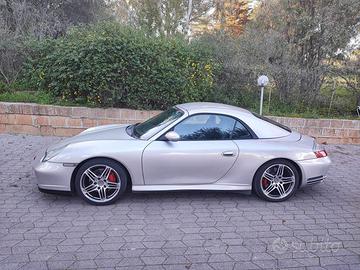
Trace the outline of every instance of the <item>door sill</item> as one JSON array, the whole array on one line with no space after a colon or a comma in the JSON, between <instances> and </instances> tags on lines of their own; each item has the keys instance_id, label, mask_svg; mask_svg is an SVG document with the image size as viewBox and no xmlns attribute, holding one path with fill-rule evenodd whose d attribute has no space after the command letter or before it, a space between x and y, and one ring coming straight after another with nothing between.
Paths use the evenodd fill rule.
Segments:
<instances>
[{"instance_id":1,"label":"door sill","mask_svg":"<svg viewBox=\"0 0 360 270\"><path fill-rule=\"evenodd\" d=\"M135 191L166 191L187 190L203 190L232 191L242 191L251 190L251 185L234 185L214 184L205 184L201 185L138 185L132 186L132 190Z\"/></svg>"}]
</instances>

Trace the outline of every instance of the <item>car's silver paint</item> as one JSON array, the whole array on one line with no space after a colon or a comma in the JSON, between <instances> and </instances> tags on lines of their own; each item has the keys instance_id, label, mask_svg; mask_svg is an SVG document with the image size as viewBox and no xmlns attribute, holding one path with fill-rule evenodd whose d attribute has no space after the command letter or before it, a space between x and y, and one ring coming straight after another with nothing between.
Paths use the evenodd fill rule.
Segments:
<instances>
[{"instance_id":1,"label":"car's silver paint","mask_svg":"<svg viewBox=\"0 0 360 270\"><path fill-rule=\"evenodd\" d=\"M113 159L121 163L129 172L134 190L168 190L191 189L250 190L255 172L261 165L270 160L278 158L283 158L293 161L300 169L302 177L301 186L306 185L306 179L326 174L331 161L328 157L317 159L313 152L316 146L312 138L295 132L289 132L266 122L254 116L246 110L224 104L206 103L190 103L177 105L178 108L184 111L184 115L173 123L146 139L136 139L128 135L126 131L127 125L110 125L91 128L71 138L66 139L55 145L51 146L48 150L64 147L60 153L46 162L41 162L42 152L33 163L39 186L44 189L71 190L71 176L76 167L68 167L63 164L79 164L94 157L104 157ZM198 113L216 113L232 116L239 119L248 125L257 135L258 139L225 141L208 141L194 142L184 141L172 142L156 141L174 126L190 115ZM223 152L233 152L235 155L223 156Z\"/></svg>"},{"instance_id":2,"label":"car's silver paint","mask_svg":"<svg viewBox=\"0 0 360 270\"><path fill-rule=\"evenodd\" d=\"M211 184L195 185L193 184L185 185L134 185L132 186L132 190L135 191L156 191L187 190L207 190L228 191L247 191L251 190L251 185L237 184L238 185L232 184L234 185L226 184L220 184L214 183L216 184Z\"/></svg>"},{"instance_id":3,"label":"car's silver paint","mask_svg":"<svg viewBox=\"0 0 360 270\"><path fill-rule=\"evenodd\" d=\"M64 167L62 163L45 162L41 162L44 152L38 154L36 158L32 163L35 173L37 179L38 187L43 189L65 191L71 191L70 181L74 168L75 167Z\"/></svg>"},{"instance_id":4,"label":"car's silver paint","mask_svg":"<svg viewBox=\"0 0 360 270\"><path fill-rule=\"evenodd\" d=\"M112 140L116 139L117 140L136 140L127 134L126 129L128 125L114 124L116 125L107 125L90 128L73 137L65 139L49 147L48 150L49 151L63 147L64 147L70 144L88 141L93 141Z\"/></svg>"},{"instance_id":5,"label":"car's silver paint","mask_svg":"<svg viewBox=\"0 0 360 270\"><path fill-rule=\"evenodd\" d=\"M141 161L143 149L149 144L149 141L137 140L95 140L93 141L85 141L69 144L64 148L62 152L50 160L49 162L62 163L77 163L77 164L95 157L103 157L113 159L121 163L128 171L132 180L133 184L144 184ZM68 183L70 184L70 179L67 179Z\"/></svg>"},{"instance_id":6,"label":"car's silver paint","mask_svg":"<svg viewBox=\"0 0 360 270\"><path fill-rule=\"evenodd\" d=\"M179 184L208 184L216 182L226 174L234 164L238 156L238 149L236 144L230 140L222 141L181 141L177 142L161 141L153 141L145 148L143 156L143 169L145 184ZM233 156L224 156L223 152L232 152Z\"/></svg>"},{"instance_id":7,"label":"car's silver paint","mask_svg":"<svg viewBox=\"0 0 360 270\"><path fill-rule=\"evenodd\" d=\"M185 104L176 105L179 108L185 110L191 115L201 113L214 113L227 115L232 116L241 120L247 124L254 132L259 138L272 138L288 136L289 132L262 120L253 115L252 113L247 110L237 107L229 105L213 103L187 103Z\"/></svg>"},{"instance_id":8,"label":"car's silver paint","mask_svg":"<svg viewBox=\"0 0 360 270\"><path fill-rule=\"evenodd\" d=\"M166 133L165 136L165 137L168 141L175 142L180 140L180 138L179 134L178 134L174 131L170 131Z\"/></svg>"},{"instance_id":9,"label":"car's silver paint","mask_svg":"<svg viewBox=\"0 0 360 270\"><path fill-rule=\"evenodd\" d=\"M319 176L324 176L326 177L331 161L329 157L323 157L325 158L314 159L310 159L306 160L298 161L297 162L302 172L302 182L301 186L306 186L307 184L306 180L310 178L316 177Z\"/></svg>"}]
</instances>

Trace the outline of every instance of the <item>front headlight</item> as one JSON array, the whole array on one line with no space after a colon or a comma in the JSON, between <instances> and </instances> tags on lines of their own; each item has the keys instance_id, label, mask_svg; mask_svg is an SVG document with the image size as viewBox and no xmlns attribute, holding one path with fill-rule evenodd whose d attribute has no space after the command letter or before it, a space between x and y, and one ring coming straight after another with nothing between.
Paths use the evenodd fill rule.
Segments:
<instances>
[{"instance_id":1,"label":"front headlight","mask_svg":"<svg viewBox=\"0 0 360 270\"><path fill-rule=\"evenodd\" d=\"M66 146L50 150L45 152L45 156L43 157L42 162L45 162L49 160L59 154L65 147Z\"/></svg>"}]
</instances>

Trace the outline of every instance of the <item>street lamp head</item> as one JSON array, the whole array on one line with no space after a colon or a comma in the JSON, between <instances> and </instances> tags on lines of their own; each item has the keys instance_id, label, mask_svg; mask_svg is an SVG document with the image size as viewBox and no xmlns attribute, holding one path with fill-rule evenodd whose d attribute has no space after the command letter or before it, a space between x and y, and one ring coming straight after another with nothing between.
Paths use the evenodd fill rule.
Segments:
<instances>
[{"instance_id":1,"label":"street lamp head","mask_svg":"<svg viewBox=\"0 0 360 270\"><path fill-rule=\"evenodd\" d=\"M262 87L266 86L269 82L269 78L267 76L263 75L261 75L258 79L257 81L258 85L258 86Z\"/></svg>"}]
</instances>

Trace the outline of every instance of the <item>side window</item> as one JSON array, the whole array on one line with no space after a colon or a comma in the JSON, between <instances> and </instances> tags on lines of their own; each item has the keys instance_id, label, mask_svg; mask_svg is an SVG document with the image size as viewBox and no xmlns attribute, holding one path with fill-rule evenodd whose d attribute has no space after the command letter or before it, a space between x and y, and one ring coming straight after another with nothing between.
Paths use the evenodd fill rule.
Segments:
<instances>
[{"instance_id":1,"label":"side window","mask_svg":"<svg viewBox=\"0 0 360 270\"><path fill-rule=\"evenodd\" d=\"M235 121L233 118L221 115L211 114L200 114L198 115L190 116L175 127L174 130L176 132L180 135L181 140L226 140L231 139L231 137L235 123Z\"/></svg>"},{"instance_id":2,"label":"side window","mask_svg":"<svg viewBox=\"0 0 360 270\"><path fill-rule=\"evenodd\" d=\"M252 136L245 126L239 122L237 120L233 133L232 138L233 140L250 139L252 138Z\"/></svg>"}]
</instances>

